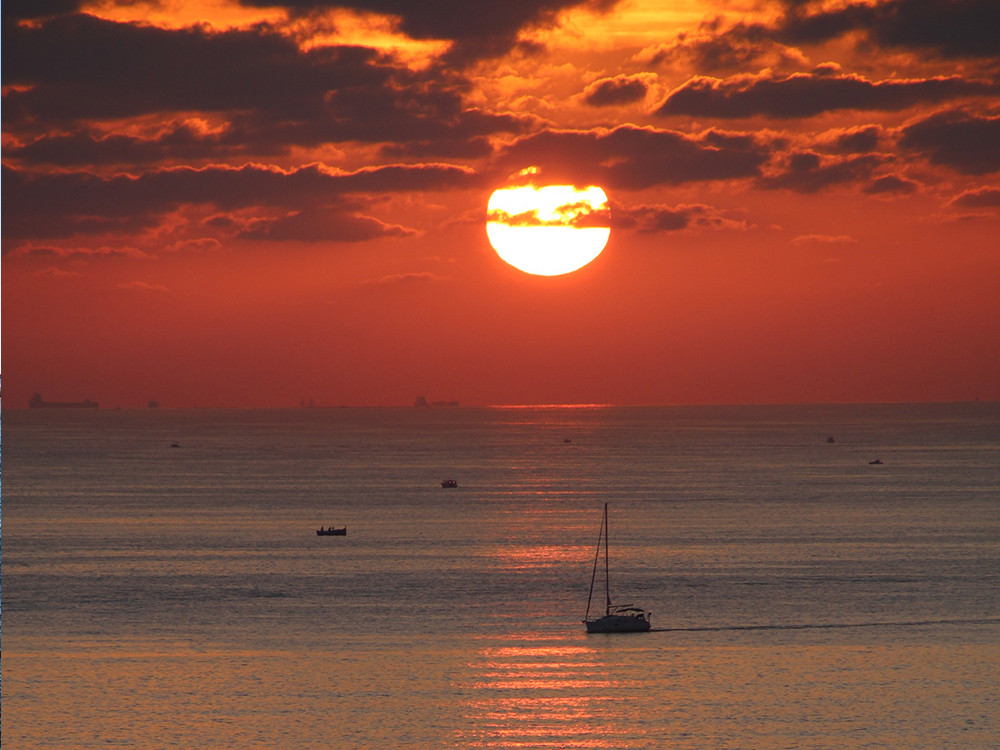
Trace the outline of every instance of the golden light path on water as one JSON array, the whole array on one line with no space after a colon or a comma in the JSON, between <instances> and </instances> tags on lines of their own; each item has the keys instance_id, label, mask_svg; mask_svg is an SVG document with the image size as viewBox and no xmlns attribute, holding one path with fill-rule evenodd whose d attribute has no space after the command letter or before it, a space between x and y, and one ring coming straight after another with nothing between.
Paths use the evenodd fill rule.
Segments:
<instances>
[{"instance_id":1,"label":"golden light path on water","mask_svg":"<svg viewBox=\"0 0 1000 750\"><path fill-rule=\"evenodd\" d=\"M607 663L601 641L587 642L582 625L572 634L530 635L517 629L478 637L482 644L466 664L456 687L467 698L461 707L463 724L455 730L454 739L463 747L490 748L588 748L594 750L622 747L641 736L625 719L631 704L622 698L636 690L635 674L621 674ZM515 571L526 577L561 564L586 563L593 551L585 545L557 545L528 541L531 529L568 525L561 510L547 507L519 513L510 525L513 536L526 540L519 544L498 546L489 552L495 568ZM524 602L523 614L528 621L546 617L545 602Z\"/></svg>"},{"instance_id":2,"label":"golden light path on water","mask_svg":"<svg viewBox=\"0 0 1000 750\"><path fill-rule=\"evenodd\" d=\"M613 700L626 686L612 675L597 649L589 646L568 644L563 640L522 642L518 636L512 634L507 641L495 639L478 651L478 661L469 665L471 684L464 687L473 693L465 708L470 726L456 738L471 747L501 748L524 747L609 748L619 746L615 723L616 713L621 710L621 702Z\"/></svg>"}]
</instances>

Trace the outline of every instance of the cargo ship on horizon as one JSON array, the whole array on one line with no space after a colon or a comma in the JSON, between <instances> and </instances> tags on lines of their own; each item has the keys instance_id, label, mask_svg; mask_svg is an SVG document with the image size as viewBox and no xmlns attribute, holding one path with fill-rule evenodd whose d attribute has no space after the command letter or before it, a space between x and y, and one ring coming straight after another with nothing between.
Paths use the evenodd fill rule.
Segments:
<instances>
[{"instance_id":1,"label":"cargo ship on horizon","mask_svg":"<svg viewBox=\"0 0 1000 750\"><path fill-rule=\"evenodd\" d=\"M89 399L79 402L50 402L44 401L39 393L35 393L29 401L29 408L99 408L98 403Z\"/></svg>"},{"instance_id":2,"label":"cargo ship on horizon","mask_svg":"<svg viewBox=\"0 0 1000 750\"><path fill-rule=\"evenodd\" d=\"M443 406L452 407L457 407L460 403L457 401L438 401L428 402L425 396L418 396L414 405L418 407L430 407L428 406L439 407Z\"/></svg>"}]
</instances>

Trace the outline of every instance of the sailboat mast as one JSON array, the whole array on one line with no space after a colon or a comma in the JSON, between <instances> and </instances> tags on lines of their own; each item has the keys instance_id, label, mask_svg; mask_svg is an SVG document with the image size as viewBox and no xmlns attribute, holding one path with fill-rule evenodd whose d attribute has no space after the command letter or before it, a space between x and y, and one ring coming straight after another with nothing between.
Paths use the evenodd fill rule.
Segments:
<instances>
[{"instance_id":1,"label":"sailboat mast","mask_svg":"<svg viewBox=\"0 0 1000 750\"><path fill-rule=\"evenodd\" d=\"M596 572L601 549L601 542L604 535L604 521L602 524L595 553L595 558L592 571L592 578L590 586L590 590L588 596L587 612L584 619L589 618L589 613L591 605L594 585L596 580Z\"/></svg>"},{"instance_id":2,"label":"sailboat mast","mask_svg":"<svg viewBox=\"0 0 1000 750\"><path fill-rule=\"evenodd\" d=\"M609 550L608 539L609 535L608 520L608 504L604 503L604 519L603 524L604 532L605 554L605 569L606 609L606 615L610 615L611 609L611 604L609 578Z\"/></svg>"}]
</instances>

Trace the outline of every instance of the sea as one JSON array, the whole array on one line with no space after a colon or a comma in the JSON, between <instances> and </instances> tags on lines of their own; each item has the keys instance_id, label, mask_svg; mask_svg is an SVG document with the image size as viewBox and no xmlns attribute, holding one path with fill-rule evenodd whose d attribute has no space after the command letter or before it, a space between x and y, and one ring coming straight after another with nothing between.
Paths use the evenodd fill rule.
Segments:
<instances>
[{"instance_id":1,"label":"sea","mask_svg":"<svg viewBox=\"0 0 1000 750\"><path fill-rule=\"evenodd\" d=\"M8 410L2 414L2 743L5 750L117 748L306 749L334 748L827 748L1000 748L1000 403L974 404L669 407L575 406L136 410ZM652 632L588 635L583 626L605 502L609 517L609 580L613 601L651 610ZM317 536L319 527L347 526L347 536ZM603 570L599 569L593 607L603 607Z\"/></svg>"}]
</instances>

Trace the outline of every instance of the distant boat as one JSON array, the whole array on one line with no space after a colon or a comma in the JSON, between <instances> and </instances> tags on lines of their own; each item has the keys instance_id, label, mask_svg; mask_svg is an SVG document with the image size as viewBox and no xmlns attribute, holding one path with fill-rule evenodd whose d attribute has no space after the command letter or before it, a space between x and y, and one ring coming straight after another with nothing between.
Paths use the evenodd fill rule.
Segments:
<instances>
[{"instance_id":1,"label":"distant boat","mask_svg":"<svg viewBox=\"0 0 1000 750\"><path fill-rule=\"evenodd\" d=\"M38 408L91 408L95 409L99 407L98 403L89 399L79 402L48 402L43 400L41 394L35 393L29 401L29 408L35 409Z\"/></svg>"},{"instance_id":2,"label":"distant boat","mask_svg":"<svg viewBox=\"0 0 1000 750\"><path fill-rule=\"evenodd\" d=\"M415 401L414 405L418 407L456 407L460 404L457 400L453 401L445 401L443 400L428 402L425 396L418 396Z\"/></svg>"},{"instance_id":3,"label":"distant boat","mask_svg":"<svg viewBox=\"0 0 1000 750\"><path fill-rule=\"evenodd\" d=\"M594 562L587 609L584 622L588 633L641 632L649 631L651 627L650 613L644 609L630 605L613 605L610 594L609 575L608 526L608 506L605 502L603 519ZM601 543L603 539L604 545L606 607L603 615L591 619L590 612L598 562L601 554Z\"/></svg>"},{"instance_id":4,"label":"distant boat","mask_svg":"<svg viewBox=\"0 0 1000 750\"><path fill-rule=\"evenodd\" d=\"M346 536L347 532L347 526L339 528L332 527L328 528L319 527L321 528L315 531L318 536Z\"/></svg>"},{"instance_id":5,"label":"distant boat","mask_svg":"<svg viewBox=\"0 0 1000 750\"><path fill-rule=\"evenodd\" d=\"M457 488L458 484L457 480L451 479L446 479L441 481L441 486L444 488Z\"/></svg>"},{"instance_id":6,"label":"distant boat","mask_svg":"<svg viewBox=\"0 0 1000 750\"><path fill-rule=\"evenodd\" d=\"M869 462L869 465L882 465L883 461L880 459L876 459Z\"/></svg>"}]
</instances>

